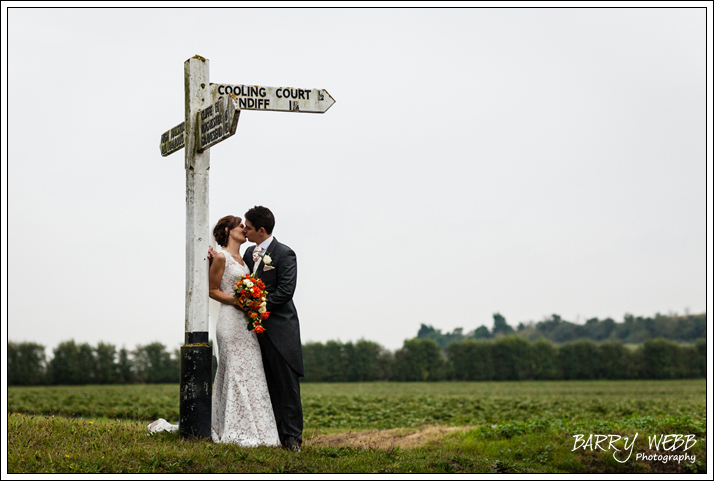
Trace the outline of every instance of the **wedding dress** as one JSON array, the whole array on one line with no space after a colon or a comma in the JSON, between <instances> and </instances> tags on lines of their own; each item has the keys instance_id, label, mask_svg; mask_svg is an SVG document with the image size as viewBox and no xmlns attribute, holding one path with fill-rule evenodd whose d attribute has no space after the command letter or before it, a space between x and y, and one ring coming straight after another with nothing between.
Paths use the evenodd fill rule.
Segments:
<instances>
[{"instance_id":1,"label":"wedding dress","mask_svg":"<svg viewBox=\"0 0 714 481\"><path fill-rule=\"evenodd\" d=\"M230 305L221 304L216 327L216 338L219 355L219 361L213 385L212 404L211 437L215 443L234 443L243 446L252 446L264 445L279 446L280 442L264 371L260 347L255 333L247 329L248 319L245 313ZM222 293L233 295L233 288L238 278L249 273L248 267L240 264L228 253L218 253L226 258L225 270L219 288ZM175 431L179 426L167 424L162 418L149 425L150 433L165 431Z\"/></svg>"},{"instance_id":2,"label":"wedding dress","mask_svg":"<svg viewBox=\"0 0 714 481\"><path fill-rule=\"evenodd\" d=\"M216 329L216 338L219 354L219 360L213 386L211 435L214 442L221 443L235 443L245 446L272 445L279 446L280 442L264 371L260 347L255 333L247 329L248 319L244 312L229 305L221 304ZM233 296L233 288L238 278L249 273L248 267L240 264L228 253L223 253L226 258L225 270L220 285L220 291Z\"/></svg>"}]
</instances>

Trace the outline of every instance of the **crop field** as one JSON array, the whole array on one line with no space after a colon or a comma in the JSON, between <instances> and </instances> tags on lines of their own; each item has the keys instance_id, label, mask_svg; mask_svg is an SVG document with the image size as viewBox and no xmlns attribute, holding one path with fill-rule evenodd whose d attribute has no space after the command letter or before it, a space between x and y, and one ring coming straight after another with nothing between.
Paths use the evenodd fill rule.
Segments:
<instances>
[{"instance_id":1,"label":"crop field","mask_svg":"<svg viewBox=\"0 0 714 481\"><path fill-rule=\"evenodd\" d=\"M131 385L31 387L8 387L8 469L10 473L60 472L65 473L256 473L706 473L706 380L678 380L674 381L576 381L403 383L303 383L304 439L303 454L265 447L251 449L185 439L174 433L147 436L146 424L160 417L177 424L179 408L179 385ZM669 444L651 443L668 435ZM601 436L600 443L586 441L592 436Z\"/></svg>"}]
</instances>

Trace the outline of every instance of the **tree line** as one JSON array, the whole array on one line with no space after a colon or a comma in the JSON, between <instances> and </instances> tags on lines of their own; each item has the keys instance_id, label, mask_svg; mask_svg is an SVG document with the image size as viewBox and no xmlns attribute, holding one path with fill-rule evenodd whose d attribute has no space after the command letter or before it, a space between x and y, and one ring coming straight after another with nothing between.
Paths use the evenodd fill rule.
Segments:
<instances>
[{"instance_id":1,"label":"tree line","mask_svg":"<svg viewBox=\"0 0 714 481\"><path fill-rule=\"evenodd\" d=\"M532 342L518 335L504 335L492 340L465 339L453 342L443 349L434 340L416 338L405 341L403 347L392 353L369 341L360 341L356 344L331 341L324 343L309 343L303 347L306 374L304 381L328 382L375 381L439 381L448 380L471 381L516 380L671 379L706 377L706 340L702 338L692 345L684 345L662 339L648 340L638 347L631 348L618 341L595 342L590 340L579 340L558 345L544 339Z\"/></svg>"},{"instance_id":2,"label":"tree line","mask_svg":"<svg viewBox=\"0 0 714 481\"><path fill-rule=\"evenodd\" d=\"M485 340L467 339L451 342L444 349L432 339L416 338L404 341L403 347L393 352L372 341L360 340L355 343L334 341L306 343L303 347L305 375L301 382L420 381L556 380L629 379L673 379L706 377L706 340L702 337L693 344L685 345L662 339L648 340L633 349L618 341L595 342L586 338L558 345L542 338L532 342L521 336L512 334ZM180 365L179 348L169 353L164 345L158 342L141 346L130 352L124 348L118 350L110 344L100 343L95 347L68 340L55 347L53 359L46 361L44 346L36 343L8 343L8 385L151 383L178 383L180 379ZM214 356L214 374L217 363Z\"/></svg>"},{"instance_id":3,"label":"tree line","mask_svg":"<svg viewBox=\"0 0 714 481\"><path fill-rule=\"evenodd\" d=\"M138 346L132 351L122 348L118 350L114 345L100 342L94 348L87 343L77 344L73 339L61 343L54 349L52 360L46 361L45 346L31 342L16 343L8 342L7 356L8 364L8 385L64 385L142 383L180 383L180 365L179 348L172 353L167 352L166 346L158 342Z\"/></svg>"},{"instance_id":4,"label":"tree line","mask_svg":"<svg viewBox=\"0 0 714 481\"><path fill-rule=\"evenodd\" d=\"M643 317L626 314L622 322L617 322L610 318L603 319L593 318L587 319L584 325L562 319L560 315L554 314L538 322L519 323L515 328L507 323L506 318L499 313L493 313L493 325L491 329L483 325L467 333L461 328L457 328L450 332L443 333L432 326L422 324L417 334L417 338L434 340L440 347L446 347L452 342L468 339L484 340L496 338L503 335L515 334L531 341L543 338L557 344L583 339L595 341L618 341L625 344L641 344L647 340L660 338L682 343L691 343L706 336L706 313L682 316L657 314L653 317Z\"/></svg>"}]
</instances>

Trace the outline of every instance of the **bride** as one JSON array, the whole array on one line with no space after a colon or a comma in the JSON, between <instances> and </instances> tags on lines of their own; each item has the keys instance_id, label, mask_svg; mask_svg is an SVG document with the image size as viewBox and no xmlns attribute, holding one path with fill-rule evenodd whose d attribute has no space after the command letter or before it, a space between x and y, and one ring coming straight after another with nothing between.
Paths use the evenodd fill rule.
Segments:
<instances>
[{"instance_id":1,"label":"bride","mask_svg":"<svg viewBox=\"0 0 714 481\"><path fill-rule=\"evenodd\" d=\"M212 440L217 443L231 443L251 447L261 445L280 446L280 441L264 371L260 347L255 333L248 329L248 319L245 313L236 307L233 289L238 278L250 272L240 256L240 246L246 242L245 227L240 218L229 215L220 219L213 230L214 239L224 249L215 256L209 271L209 297L221 303L216 328L216 338L219 355L218 365L213 385L211 431ZM149 433L178 430L178 426L169 424L162 418L149 425Z\"/></svg>"},{"instance_id":2,"label":"bride","mask_svg":"<svg viewBox=\"0 0 714 481\"><path fill-rule=\"evenodd\" d=\"M214 229L213 234L216 241L223 249L213 260L209 273L209 297L221 303L216 328L216 338L219 354L219 360L213 386L211 436L215 443L234 443L244 446L271 445L279 446L280 442L264 371L260 347L255 333L248 329L248 318L244 312L236 307L233 289L239 276L250 274L240 255L240 246L246 242L245 228L240 218L228 215L219 220Z\"/></svg>"}]
</instances>

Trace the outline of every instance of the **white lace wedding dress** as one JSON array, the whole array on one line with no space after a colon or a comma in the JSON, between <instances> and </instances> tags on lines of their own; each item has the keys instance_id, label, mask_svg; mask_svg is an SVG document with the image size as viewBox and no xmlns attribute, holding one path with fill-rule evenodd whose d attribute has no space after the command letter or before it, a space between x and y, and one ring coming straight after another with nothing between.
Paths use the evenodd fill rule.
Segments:
<instances>
[{"instance_id":1,"label":"white lace wedding dress","mask_svg":"<svg viewBox=\"0 0 714 481\"><path fill-rule=\"evenodd\" d=\"M219 361L213 387L212 407L212 426L211 433L213 441L219 443L235 443L244 446L271 445L280 445L279 438L263 366L260 347L255 333L247 329L248 320L246 314L232 306L221 304L216 328L216 338L219 354ZM233 296L233 288L238 278L249 273L248 267L237 262L229 254L225 253L226 265L220 285L220 291Z\"/></svg>"},{"instance_id":2,"label":"white lace wedding dress","mask_svg":"<svg viewBox=\"0 0 714 481\"><path fill-rule=\"evenodd\" d=\"M264 371L260 347L255 333L247 329L247 318L244 312L225 304L221 304L216 327L216 338L219 355L219 361L213 385L211 433L212 440L217 443L234 443L243 446L253 446L264 445L279 446L280 442ZM218 253L226 257L226 265L219 289L224 293L234 295L233 288L238 278L249 273L248 268L234 260L230 254ZM179 426L167 424L162 418L149 425L150 433L165 431L175 431Z\"/></svg>"}]
</instances>

